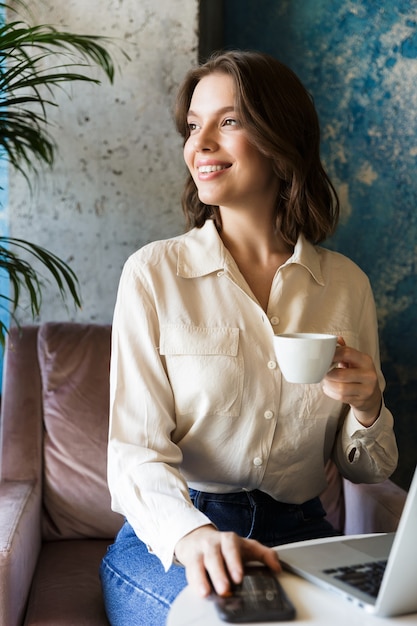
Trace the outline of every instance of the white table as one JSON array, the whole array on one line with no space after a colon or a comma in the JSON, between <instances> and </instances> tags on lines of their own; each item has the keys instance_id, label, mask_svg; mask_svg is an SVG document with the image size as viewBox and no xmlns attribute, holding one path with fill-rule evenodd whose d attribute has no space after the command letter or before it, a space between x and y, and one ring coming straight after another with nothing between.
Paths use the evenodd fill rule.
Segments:
<instances>
[{"instance_id":1,"label":"white table","mask_svg":"<svg viewBox=\"0 0 417 626\"><path fill-rule=\"evenodd\" d=\"M352 605L346 600L338 595L321 589L309 582L284 571L280 576L280 580L296 608L297 613L295 621L276 622L277 625L289 625L298 626L304 624L320 626L399 626L405 624L417 626L417 613L410 615L393 618L385 618L375 617ZM215 608L209 599L200 598L187 587L181 593L172 606L167 622L167 626L226 626L227 623L218 618Z\"/></svg>"}]
</instances>

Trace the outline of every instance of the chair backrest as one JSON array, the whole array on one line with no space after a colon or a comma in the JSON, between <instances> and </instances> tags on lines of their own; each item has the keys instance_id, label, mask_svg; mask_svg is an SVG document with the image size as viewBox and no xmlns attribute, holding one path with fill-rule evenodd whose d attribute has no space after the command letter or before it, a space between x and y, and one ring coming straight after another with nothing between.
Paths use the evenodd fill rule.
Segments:
<instances>
[{"instance_id":1,"label":"chair backrest","mask_svg":"<svg viewBox=\"0 0 417 626\"><path fill-rule=\"evenodd\" d=\"M15 328L11 329L7 339L4 357L0 433L0 480L8 480L37 481L41 473L42 449L42 399L40 374L37 357L37 348L38 326L25 326L19 330Z\"/></svg>"},{"instance_id":2,"label":"chair backrest","mask_svg":"<svg viewBox=\"0 0 417 626\"><path fill-rule=\"evenodd\" d=\"M43 480L43 536L46 540L84 537L105 538L113 537L123 521L120 516L111 511L106 476L106 467L109 401L110 325L63 323L45 323L39 327L23 327L20 331L13 329L8 341L5 358L2 417L3 445L1 464L3 478L11 480Z\"/></svg>"}]
</instances>

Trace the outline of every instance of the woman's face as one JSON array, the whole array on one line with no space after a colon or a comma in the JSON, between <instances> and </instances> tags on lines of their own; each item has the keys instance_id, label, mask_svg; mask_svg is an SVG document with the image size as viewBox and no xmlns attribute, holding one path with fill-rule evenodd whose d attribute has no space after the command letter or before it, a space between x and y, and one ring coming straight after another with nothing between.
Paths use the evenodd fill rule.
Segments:
<instances>
[{"instance_id":1,"label":"woman's face","mask_svg":"<svg viewBox=\"0 0 417 626\"><path fill-rule=\"evenodd\" d=\"M276 200L278 189L278 181L273 173L271 160L261 154L250 141L246 130L242 125L235 107L234 83L232 77L223 73L213 73L201 79L193 92L187 119L190 135L184 146L184 159L197 187L200 200L204 203L222 208L267 210L272 211Z\"/></svg>"}]
</instances>

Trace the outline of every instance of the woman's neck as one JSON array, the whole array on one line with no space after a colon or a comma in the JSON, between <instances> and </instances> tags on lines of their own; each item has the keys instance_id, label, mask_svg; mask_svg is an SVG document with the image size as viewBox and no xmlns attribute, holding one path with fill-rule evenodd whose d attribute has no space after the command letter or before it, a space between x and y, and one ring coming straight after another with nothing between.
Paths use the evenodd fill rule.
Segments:
<instances>
[{"instance_id":1,"label":"woman's neck","mask_svg":"<svg viewBox=\"0 0 417 626\"><path fill-rule=\"evenodd\" d=\"M222 227L220 235L224 244L234 259L239 269L261 306L266 311L273 279L279 267L289 259L293 252L293 248L286 243L279 233L275 233L271 220L262 220L260 215L255 219L251 219L238 213L233 216L222 214Z\"/></svg>"}]
</instances>

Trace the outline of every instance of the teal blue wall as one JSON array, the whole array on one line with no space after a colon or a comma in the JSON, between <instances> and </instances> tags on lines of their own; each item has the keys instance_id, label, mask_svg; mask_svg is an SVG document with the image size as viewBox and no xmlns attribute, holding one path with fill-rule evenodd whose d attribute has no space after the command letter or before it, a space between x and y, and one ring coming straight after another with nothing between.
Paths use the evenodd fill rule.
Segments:
<instances>
[{"instance_id":1,"label":"teal blue wall","mask_svg":"<svg viewBox=\"0 0 417 626\"><path fill-rule=\"evenodd\" d=\"M417 0L281 0L224 0L224 47L252 48L271 53L294 69L314 97L322 128L322 153L325 164L341 195L343 214L337 235L327 244L353 258L369 275L374 290L379 317L382 364L387 383L386 400L396 419L396 430L400 451L400 463L394 479L407 488L417 460Z\"/></svg>"}]
</instances>

